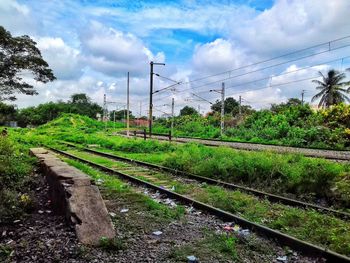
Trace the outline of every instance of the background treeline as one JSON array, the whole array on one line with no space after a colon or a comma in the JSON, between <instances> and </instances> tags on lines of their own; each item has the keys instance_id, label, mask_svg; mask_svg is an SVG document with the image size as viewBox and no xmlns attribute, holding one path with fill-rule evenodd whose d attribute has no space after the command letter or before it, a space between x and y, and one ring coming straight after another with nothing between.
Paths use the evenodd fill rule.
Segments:
<instances>
[{"instance_id":1,"label":"background treeline","mask_svg":"<svg viewBox=\"0 0 350 263\"><path fill-rule=\"evenodd\" d=\"M66 102L61 101L55 102L50 102L31 107L20 109L17 110L14 105L8 105L4 103L0 102L0 125L3 125L10 121L16 121L20 127L25 127L29 125L37 126L48 122L58 117L63 113L73 113L87 116L91 118L96 118L96 113L102 114L103 110L101 106L96 103L93 103L89 97L85 94L81 93L72 95L70 99Z\"/></svg>"},{"instance_id":2,"label":"background treeline","mask_svg":"<svg viewBox=\"0 0 350 263\"><path fill-rule=\"evenodd\" d=\"M350 149L350 105L342 104L335 105L324 109L314 110L307 104L302 105L301 101L294 99L290 99L285 103L271 105L270 109L266 109L258 111L249 110L243 111L241 115L231 112L225 112L225 128L224 135L220 137L220 114L215 111L208 114L208 116L202 116L197 113L190 115L181 115L174 118L174 134L177 136L183 136L207 138L221 138L226 140L252 142L304 147L346 149ZM163 119L156 120L154 131L158 133L165 133L169 131L171 124L171 119Z\"/></svg>"}]
</instances>

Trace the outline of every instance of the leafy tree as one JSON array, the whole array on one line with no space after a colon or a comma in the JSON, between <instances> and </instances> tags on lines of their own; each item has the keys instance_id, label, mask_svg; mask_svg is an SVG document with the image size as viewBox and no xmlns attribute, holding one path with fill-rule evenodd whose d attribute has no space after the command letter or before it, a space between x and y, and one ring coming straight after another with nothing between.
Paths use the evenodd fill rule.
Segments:
<instances>
[{"instance_id":1,"label":"leafy tree","mask_svg":"<svg viewBox=\"0 0 350 263\"><path fill-rule=\"evenodd\" d=\"M46 61L42 58L41 53L37 47L35 42L28 36L13 37L10 32L7 31L0 25L0 100L16 100L15 93L22 93L28 95L34 95L38 94L34 87L28 83L24 82L21 73L31 73L36 81L46 83L55 79L56 79L52 71L49 67Z\"/></svg>"},{"instance_id":2,"label":"leafy tree","mask_svg":"<svg viewBox=\"0 0 350 263\"><path fill-rule=\"evenodd\" d=\"M120 111L115 111L115 119L118 120L126 119L127 114L127 110L118 110ZM110 114L110 119L113 120L114 120L114 109ZM131 111L129 111L129 117L130 119L134 119L135 117L133 116Z\"/></svg>"},{"instance_id":3,"label":"leafy tree","mask_svg":"<svg viewBox=\"0 0 350 263\"><path fill-rule=\"evenodd\" d=\"M180 116L191 115L198 115L198 114L197 110L192 107L186 106L180 110Z\"/></svg>"},{"instance_id":4,"label":"leafy tree","mask_svg":"<svg viewBox=\"0 0 350 263\"><path fill-rule=\"evenodd\" d=\"M224 104L224 110L225 114L236 112L238 113L239 102L234 99L235 98L229 97L225 99ZM212 110L216 112L221 112L221 101L219 100L217 100L211 107Z\"/></svg>"},{"instance_id":5,"label":"leafy tree","mask_svg":"<svg viewBox=\"0 0 350 263\"><path fill-rule=\"evenodd\" d=\"M0 102L0 125L6 124L4 123L11 120L13 120L15 118L16 110L14 106L15 105L8 105L4 103Z\"/></svg>"},{"instance_id":6,"label":"leafy tree","mask_svg":"<svg viewBox=\"0 0 350 263\"><path fill-rule=\"evenodd\" d=\"M80 94L75 94L71 95L71 103L76 104L89 104L91 103L91 99L84 93L78 93Z\"/></svg>"},{"instance_id":7,"label":"leafy tree","mask_svg":"<svg viewBox=\"0 0 350 263\"><path fill-rule=\"evenodd\" d=\"M321 91L314 96L313 95L312 101L320 99L318 106L327 108L332 105L339 104L346 101L350 103L350 98L343 93L349 93L350 89L346 89L345 86L350 85L350 82L340 82L347 77L346 75L335 70L333 69L328 71L326 76L321 72L319 70L319 75L322 77L322 81L316 80L311 80L318 85L316 89Z\"/></svg>"},{"instance_id":8,"label":"leafy tree","mask_svg":"<svg viewBox=\"0 0 350 263\"><path fill-rule=\"evenodd\" d=\"M282 112L286 110L291 107L295 106L299 106L302 105L302 101L297 98L289 98L287 102L285 103L275 104L271 104L271 111L277 113Z\"/></svg>"},{"instance_id":9,"label":"leafy tree","mask_svg":"<svg viewBox=\"0 0 350 263\"><path fill-rule=\"evenodd\" d=\"M227 114L231 114L232 116L236 116L239 112L239 102L233 98L231 97L229 97L225 99L224 106L224 113ZM245 115L248 114L250 114L255 111L248 105L241 105L241 113ZM220 113L221 111L221 101L217 100L211 107L212 111Z\"/></svg>"},{"instance_id":10,"label":"leafy tree","mask_svg":"<svg viewBox=\"0 0 350 263\"><path fill-rule=\"evenodd\" d=\"M91 118L96 118L96 113L102 113L103 110L102 107L95 103L91 102L91 99L85 94L73 94L70 101L66 102L58 101L60 102L52 102L41 104L35 107L31 107L19 110L17 118L19 125L23 127L29 124L34 125L38 125L43 124L58 117L63 113L73 113L87 116Z\"/></svg>"}]
</instances>

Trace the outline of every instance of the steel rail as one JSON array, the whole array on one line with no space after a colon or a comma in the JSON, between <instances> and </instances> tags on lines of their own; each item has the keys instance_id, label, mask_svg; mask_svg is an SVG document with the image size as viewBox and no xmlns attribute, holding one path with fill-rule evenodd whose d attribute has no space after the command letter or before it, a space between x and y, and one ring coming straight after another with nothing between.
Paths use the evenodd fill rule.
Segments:
<instances>
[{"instance_id":1,"label":"steel rail","mask_svg":"<svg viewBox=\"0 0 350 263\"><path fill-rule=\"evenodd\" d=\"M350 263L350 258L346 256L310 243L301 240L269 228L247 220L238 216L217 208L184 196L168 190L137 178L90 161L51 147L45 146L49 149L55 152L70 158L92 166L110 174L115 175L121 178L126 179L138 185L141 185L159 192L169 197L178 201L183 204L190 205L197 209L207 212L218 217L225 221L229 222L233 221L245 228L247 228L262 235L272 239L280 244L284 245L296 250L303 252L304 254L320 258L323 257L329 262L336 262L341 263L345 262Z\"/></svg>"},{"instance_id":2,"label":"steel rail","mask_svg":"<svg viewBox=\"0 0 350 263\"><path fill-rule=\"evenodd\" d=\"M252 194L256 196L265 198L273 202L278 202L287 205L300 207L305 208L312 208L316 210L331 214L336 217L343 219L350 219L350 213L348 213L325 207L285 197L261 191L247 187L209 178L175 169L170 168L146 162L132 159L112 154L94 150L88 148L82 147L78 147L85 151L111 159L123 161L134 164L136 164L150 168L160 170L169 173L193 179L197 181L219 186L232 190L240 190ZM75 144L67 142L60 142L72 147L78 148Z\"/></svg>"}]
</instances>

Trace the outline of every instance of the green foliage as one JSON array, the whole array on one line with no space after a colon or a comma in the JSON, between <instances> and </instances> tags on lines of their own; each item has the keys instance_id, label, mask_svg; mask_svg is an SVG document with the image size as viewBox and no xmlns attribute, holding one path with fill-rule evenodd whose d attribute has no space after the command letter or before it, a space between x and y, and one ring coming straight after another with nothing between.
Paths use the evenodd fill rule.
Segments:
<instances>
[{"instance_id":1,"label":"green foliage","mask_svg":"<svg viewBox=\"0 0 350 263\"><path fill-rule=\"evenodd\" d=\"M224 140L260 143L302 147L336 149L349 149L350 145L350 105L341 104L316 112L311 109L309 105L301 105L300 101L296 99L289 99L287 103L272 105L271 110L262 110L254 112L242 119L234 119L226 114L225 119L225 132L223 138ZM183 116L174 118L174 136L181 136L207 138L220 138L220 117L217 113L206 117L198 116ZM154 128L154 132L159 133L167 133L170 129L170 120L162 119L158 119L155 123Z\"/></svg>"},{"instance_id":2,"label":"green foliage","mask_svg":"<svg viewBox=\"0 0 350 263\"><path fill-rule=\"evenodd\" d=\"M41 54L34 41L28 36L13 37L10 32L6 31L7 30L0 25L0 101L7 99L13 100L17 99L12 95L18 92L28 95L36 95L37 93L33 86L23 81L23 78L18 74L24 71L30 71L34 76L34 80L46 83L55 79L53 74L46 61L42 58Z\"/></svg>"},{"instance_id":3,"label":"green foliage","mask_svg":"<svg viewBox=\"0 0 350 263\"><path fill-rule=\"evenodd\" d=\"M193 115L198 115L198 112L192 107L186 106L180 110L180 116Z\"/></svg>"},{"instance_id":4,"label":"green foliage","mask_svg":"<svg viewBox=\"0 0 350 263\"><path fill-rule=\"evenodd\" d=\"M185 116L180 116L174 118L175 136L191 136L207 138L216 138L220 136L220 129L212 124L217 122L215 117L210 116L207 118L197 115L187 115ZM170 129L171 120L162 119L157 121L154 125L153 130L156 133L168 133Z\"/></svg>"},{"instance_id":5,"label":"green foliage","mask_svg":"<svg viewBox=\"0 0 350 263\"><path fill-rule=\"evenodd\" d=\"M195 255L200 261L205 260L216 259L212 262L219 260L223 262L235 260L238 258L236 248L237 239L236 237L223 234L218 234L206 231L204 231L205 235L203 239L198 240L193 244L180 246L173 249L169 255L169 259L170 258L177 262L185 262L188 255Z\"/></svg>"},{"instance_id":6,"label":"green foliage","mask_svg":"<svg viewBox=\"0 0 350 263\"><path fill-rule=\"evenodd\" d=\"M122 110L116 111L114 110L110 112L110 120L114 120L114 116L115 118L115 120L124 120L122 119L126 120L127 116L127 110ZM133 116L131 111L129 111L129 117L130 119L134 119L135 117Z\"/></svg>"},{"instance_id":7,"label":"green foliage","mask_svg":"<svg viewBox=\"0 0 350 263\"><path fill-rule=\"evenodd\" d=\"M103 249L107 251L116 251L121 250L126 248L126 247L123 241L119 238L113 238L101 237L99 241L99 246Z\"/></svg>"},{"instance_id":8,"label":"green foliage","mask_svg":"<svg viewBox=\"0 0 350 263\"><path fill-rule=\"evenodd\" d=\"M2 102L0 102L0 125L4 125L7 121L11 121L15 119L15 115L16 111L14 105L8 105Z\"/></svg>"},{"instance_id":9,"label":"green foliage","mask_svg":"<svg viewBox=\"0 0 350 263\"><path fill-rule=\"evenodd\" d=\"M22 109L17 112L17 116L18 124L22 127L29 125L39 125L44 124L51 120L55 119L65 113L70 113L83 115L87 116L91 118L96 118L97 113L102 113L102 107L95 103L92 103L90 98L84 94L73 94L71 100L67 102L50 102L39 105L35 107L30 107Z\"/></svg>"},{"instance_id":10,"label":"green foliage","mask_svg":"<svg viewBox=\"0 0 350 263\"><path fill-rule=\"evenodd\" d=\"M346 148L350 146L349 137L346 132L347 125L350 118L349 117L350 106L343 105L341 104L319 112L313 112L308 105L286 106L274 107L275 112L267 110L258 111L247 118L244 123L235 128L226 130L226 136L240 140L251 142L269 143L303 147L329 148L342 149Z\"/></svg>"},{"instance_id":11,"label":"green foliage","mask_svg":"<svg viewBox=\"0 0 350 263\"><path fill-rule=\"evenodd\" d=\"M27 194L24 193L28 191L31 184L31 179L29 176L32 170L34 160L28 156L28 152L17 144L11 142L9 138L0 136L0 213L0 222L7 222L19 217L32 208L32 198Z\"/></svg>"},{"instance_id":12,"label":"green foliage","mask_svg":"<svg viewBox=\"0 0 350 263\"><path fill-rule=\"evenodd\" d=\"M350 93L349 84L350 86L350 81L340 82L346 78L345 73L341 73L331 68L325 76L320 70L319 72L319 76L322 77L322 81L316 80L311 81L319 85L315 88L320 92L313 96L312 101L320 99L318 107L325 107L327 108L333 105L336 105L341 103L350 102L350 98L346 94Z\"/></svg>"},{"instance_id":13,"label":"green foliage","mask_svg":"<svg viewBox=\"0 0 350 263\"><path fill-rule=\"evenodd\" d=\"M11 247L6 245L1 245L0 243L0 261L3 262L8 262L6 261L12 252L13 251Z\"/></svg>"},{"instance_id":14,"label":"green foliage","mask_svg":"<svg viewBox=\"0 0 350 263\"><path fill-rule=\"evenodd\" d=\"M329 198L335 198L331 188L334 187L334 182L339 180L342 174L350 173L349 167L319 159L312 159L297 155L282 155L269 152L249 152L239 151L223 147L215 148L209 148L201 145L193 144L188 144L179 147L164 158L163 165L176 169L182 170L201 175L235 183L240 183L254 187L266 189L272 192L289 193L300 196L306 193L320 197Z\"/></svg>"}]
</instances>

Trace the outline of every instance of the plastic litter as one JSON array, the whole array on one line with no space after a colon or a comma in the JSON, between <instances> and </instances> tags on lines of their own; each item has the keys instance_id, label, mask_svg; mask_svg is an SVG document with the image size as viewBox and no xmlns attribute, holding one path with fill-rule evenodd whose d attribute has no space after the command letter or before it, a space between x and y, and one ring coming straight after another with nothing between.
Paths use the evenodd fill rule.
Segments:
<instances>
[{"instance_id":1,"label":"plastic litter","mask_svg":"<svg viewBox=\"0 0 350 263\"><path fill-rule=\"evenodd\" d=\"M111 217L115 217L117 215L115 213L111 212L109 212L109 214Z\"/></svg>"},{"instance_id":2,"label":"plastic litter","mask_svg":"<svg viewBox=\"0 0 350 263\"><path fill-rule=\"evenodd\" d=\"M247 229L241 229L243 230L239 230L238 233L239 235L244 236L248 236L250 233L251 232Z\"/></svg>"},{"instance_id":3,"label":"plastic litter","mask_svg":"<svg viewBox=\"0 0 350 263\"><path fill-rule=\"evenodd\" d=\"M153 235L159 236L163 234L163 232L161 231L156 231L152 233L154 234Z\"/></svg>"},{"instance_id":4,"label":"plastic litter","mask_svg":"<svg viewBox=\"0 0 350 263\"><path fill-rule=\"evenodd\" d=\"M97 185L101 185L104 181L103 179L97 179L96 182Z\"/></svg>"},{"instance_id":5,"label":"plastic litter","mask_svg":"<svg viewBox=\"0 0 350 263\"><path fill-rule=\"evenodd\" d=\"M171 191L175 191L175 186L172 186Z\"/></svg>"},{"instance_id":6,"label":"plastic litter","mask_svg":"<svg viewBox=\"0 0 350 263\"><path fill-rule=\"evenodd\" d=\"M130 210L128 209L121 209L120 212L122 213L126 213Z\"/></svg>"},{"instance_id":7,"label":"plastic litter","mask_svg":"<svg viewBox=\"0 0 350 263\"><path fill-rule=\"evenodd\" d=\"M191 256L187 256L188 262L189 263L194 263L198 262L196 257L192 255Z\"/></svg>"},{"instance_id":8,"label":"plastic litter","mask_svg":"<svg viewBox=\"0 0 350 263\"><path fill-rule=\"evenodd\" d=\"M172 200L168 198L167 199L166 198L164 202L167 206L168 205L171 207L176 207L177 206L175 202Z\"/></svg>"},{"instance_id":9,"label":"plastic litter","mask_svg":"<svg viewBox=\"0 0 350 263\"><path fill-rule=\"evenodd\" d=\"M283 262L287 262L287 256L282 256L284 257L279 256L278 258L277 256L277 261Z\"/></svg>"}]
</instances>

